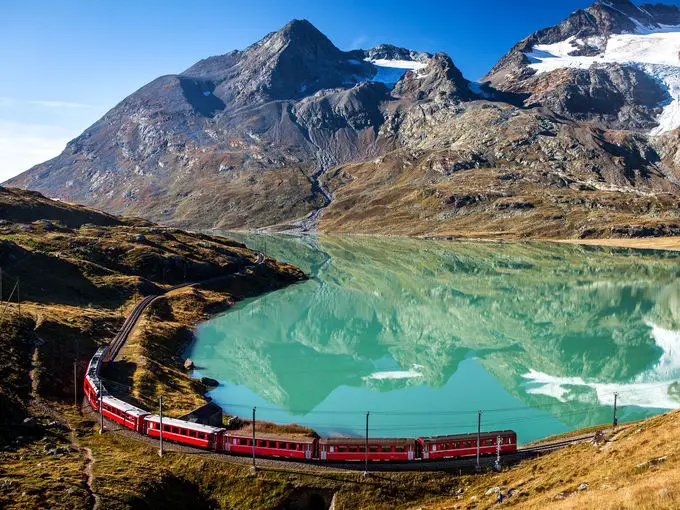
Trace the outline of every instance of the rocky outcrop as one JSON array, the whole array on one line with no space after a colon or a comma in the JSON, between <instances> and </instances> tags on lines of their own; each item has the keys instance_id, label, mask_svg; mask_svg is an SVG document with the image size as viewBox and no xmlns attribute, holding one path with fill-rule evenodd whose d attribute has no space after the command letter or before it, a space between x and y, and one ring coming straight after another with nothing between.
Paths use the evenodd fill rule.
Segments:
<instances>
[{"instance_id":1,"label":"rocky outcrop","mask_svg":"<svg viewBox=\"0 0 680 510\"><path fill-rule=\"evenodd\" d=\"M596 65L588 69L560 69L550 73L535 76L527 80L524 84L527 96L525 103L545 106L557 113L579 120L587 121L597 119L609 128L616 129L649 130L658 125L656 119L661 111L660 104L670 98L667 90L657 81L638 68L617 64Z\"/></svg>"}]
</instances>

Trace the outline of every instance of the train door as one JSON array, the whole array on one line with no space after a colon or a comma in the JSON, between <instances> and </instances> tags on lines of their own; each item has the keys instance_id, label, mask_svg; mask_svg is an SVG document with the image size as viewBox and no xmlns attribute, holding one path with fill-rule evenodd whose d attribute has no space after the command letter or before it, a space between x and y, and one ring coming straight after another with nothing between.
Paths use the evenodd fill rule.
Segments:
<instances>
[{"instance_id":1,"label":"train door","mask_svg":"<svg viewBox=\"0 0 680 510\"><path fill-rule=\"evenodd\" d=\"M327 460L327 458L326 445L324 444L320 446L321 454L321 460Z\"/></svg>"},{"instance_id":2,"label":"train door","mask_svg":"<svg viewBox=\"0 0 680 510\"><path fill-rule=\"evenodd\" d=\"M424 460L428 460L430 457L428 444L424 442L423 447L423 458Z\"/></svg>"}]
</instances>

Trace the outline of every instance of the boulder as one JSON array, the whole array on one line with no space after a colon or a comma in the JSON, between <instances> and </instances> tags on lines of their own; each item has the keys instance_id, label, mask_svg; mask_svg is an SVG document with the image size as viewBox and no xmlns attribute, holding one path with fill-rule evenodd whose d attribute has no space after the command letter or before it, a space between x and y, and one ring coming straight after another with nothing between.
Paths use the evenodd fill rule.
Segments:
<instances>
[{"instance_id":1,"label":"boulder","mask_svg":"<svg viewBox=\"0 0 680 510\"><path fill-rule=\"evenodd\" d=\"M201 379L201 383L207 386L211 387L215 387L219 386L219 381L216 380L212 378L206 377L202 377Z\"/></svg>"},{"instance_id":2,"label":"boulder","mask_svg":"<svg viewBox=\"0 0 680 510\"><path fill-rule=\"evenodd\" d=\"M192 370L195 366L193 361L190 358L185 360L183 365L185 370Z\"/></svg>"}]
</instances>

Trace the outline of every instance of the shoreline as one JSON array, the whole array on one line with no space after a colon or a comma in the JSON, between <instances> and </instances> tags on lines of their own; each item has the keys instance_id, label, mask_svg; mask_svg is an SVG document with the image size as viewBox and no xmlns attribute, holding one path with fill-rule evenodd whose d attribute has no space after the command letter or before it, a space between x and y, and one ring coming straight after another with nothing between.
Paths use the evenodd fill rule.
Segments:
<instances>
[{"instance_id":1,"label":"shoreline","mask_svg":"<svg viewBox=\"0 0 680 510\"><path fill-rule=\"evenodd\" d=\"M680 251L680 236L659 237L621 238L561 239L555 238L516 238L500 236L486 236L482 237L454 235L417 235L395 234L366 233L360 232L356 233L324 231L298 232L289 231L279 232L273 231L239 230L211 231L209 230L205 232L215 232L219 235L227 235L231 232L241 235L288 236L293 237L320 236L324 235L378 238L397 238L414 239L428 241L454 241L496 243L515 243L544 242L590 246L650 250Z\"/></svg>"},{"instance_id":2,"label":"shoreline","mask_svg":"<svg viewBox=\"0 0 680 510\"><path fill-rule=\"evenodd\" d=\"M655 238L615 238L593 239L571 239L545 240L552 242L564 244L571 244L619 248L625 248L647 250L680 251L680 237L657 237Z\"/></svg>"}]
</instances>

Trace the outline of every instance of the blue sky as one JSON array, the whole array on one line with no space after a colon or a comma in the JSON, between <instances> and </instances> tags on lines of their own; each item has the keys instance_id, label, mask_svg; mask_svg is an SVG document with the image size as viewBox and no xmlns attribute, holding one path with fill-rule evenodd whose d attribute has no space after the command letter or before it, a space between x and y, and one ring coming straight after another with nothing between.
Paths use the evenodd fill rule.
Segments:
<instances>
[{"instance_id":1,"label":"blue sky","mask_svg":"<svg viewBox=\"0 0 680 510\"><path fill-rule=\"evenodd\" d=\"M336 0L332 2L307 0L216 1L130 0L1 0L0 12L0 181L58 154L68 140L76 136L123 98L159 75L180 72L201 58L245 47L294 18L308 18L341 49L366 48L385 42L429 52L444 51L450 55L468 78L478 79L515 43L533 31L558 22L574 10L591 4L593 0L502 0L468 1ZM665 0L679 6L680 0Z\"/></svg>"}]
</instances>

